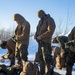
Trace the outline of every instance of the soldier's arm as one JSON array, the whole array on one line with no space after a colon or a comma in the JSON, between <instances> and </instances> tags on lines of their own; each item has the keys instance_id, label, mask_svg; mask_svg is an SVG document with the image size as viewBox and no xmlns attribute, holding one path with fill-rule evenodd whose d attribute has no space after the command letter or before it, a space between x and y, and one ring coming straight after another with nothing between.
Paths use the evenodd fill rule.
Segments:
<instances>
[{"instance_id":1,"label":"soldier's arm","mask_svg":"<svg viewBox=\"0 0 75 75\"><path fill-rule=\"evenodd\" d=\"M51 38L54 32L55 28L55 24L54 20L50 19L48 19L47 24L48 24L47 31L41 35L42 40L43 39L49 37L47 38Z\"/></svg>"}]
</instances>

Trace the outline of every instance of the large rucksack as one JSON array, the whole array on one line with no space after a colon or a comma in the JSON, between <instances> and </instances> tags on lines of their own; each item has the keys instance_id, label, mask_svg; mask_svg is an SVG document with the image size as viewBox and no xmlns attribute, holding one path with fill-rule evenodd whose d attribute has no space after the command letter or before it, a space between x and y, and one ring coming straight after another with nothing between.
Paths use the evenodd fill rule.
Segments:
<instances>
[{"instance_id":1,"label":"large rucksack","mask_svg":"<svg viewBox=\"0 0 75 75\"><path fill-rule=\"evenodd\" d=\"M19 66L18 68L18 64L17 66L15 65L11 66L13 67L9 67L5 65L0 65L0 75L20 75L20 73L22 70Z\"/></svg>"},{"instance_id":2,"label":"large rucksack","mask_svg":"<svg viewBox=\"0 0 75 75\"><path fill-rule=\"evenodd\" d=\"M26 62L24 66L23 67L23 71L19 74L22 75L39 75L39 69L36 63L34 62Z\"/></svg>"}]
</instances>

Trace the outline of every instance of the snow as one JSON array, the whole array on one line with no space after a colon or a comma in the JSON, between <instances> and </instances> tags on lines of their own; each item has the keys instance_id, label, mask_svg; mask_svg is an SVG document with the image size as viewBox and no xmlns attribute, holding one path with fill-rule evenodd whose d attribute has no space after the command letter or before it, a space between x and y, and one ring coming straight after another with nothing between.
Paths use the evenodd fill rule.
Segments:
<instances>
[{"instance_id":1,"label":"snow","mask_svg":"<svg viewBox=\"0 0 75 75\"><path fill-rule=\"evenodd\" d=\"M33 61L34 61L35 57L35 53L37 52L38 48L38 44L34 38L35 37L30 37L30 40L28 50L28 54L29 52L28 56L28 60ZM2 55L6 54L7 50L8 49L4 49L0 48L0 64L4 64L9 65L10 63L10 61L8 60L2 60L1 57ZM54 71L57 72L62 75L65 75L66 71L65 70L61 70L54 68ZM72 72L72 75L75 75L75 64L74 64ZM51 44L54 46L60 46L57 44Z\"/></svg>"},{"instance_id":2,"label":"snow","mask_svg":"<svg viewBox=\"0 0 75 75\"><path fill-rule=\"evenodd\" d=\"M64 36L68 36L70 34L71 30L70 31Z\"/></svg>"},{"instance_id":3,"label":"snow","mask_svg":"<svg viewBox=\"0 0 75 75\"><path fill-rule=\"evenodd\" d=\"M61 47L60 46L58 43L51 43L51 46Z\"/></svg>"}]
</instances>

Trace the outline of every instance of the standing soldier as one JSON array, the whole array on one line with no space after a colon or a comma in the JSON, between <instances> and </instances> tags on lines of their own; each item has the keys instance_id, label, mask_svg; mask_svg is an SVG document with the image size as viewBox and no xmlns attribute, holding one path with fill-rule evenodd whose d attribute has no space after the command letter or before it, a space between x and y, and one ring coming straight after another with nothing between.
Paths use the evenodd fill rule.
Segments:
<instances>
[{"instance_id":1,"label":"standing soldier","mask_svg":"<svg viewBox=\"0 0 75 75\"><path fill-rule=\"evenodd\" d=\"M30 26L29 22L26 21L24 17L19 14L15 14L14 17L14 21L16 21L18 25L15 31L14 37L12 39L16 41L16 45L15 54L16 59L17 57L18 63L19 65L24 66L22 65L26 63L25 62L29 59L27 58L28 52L29 39L30 33ZM23 64L22 62L23 60Z\"/></svg>"},{"instance_id":2,"label":"standing soldier","mask_svg":"<svg viewBox=\"0 0 75 75\"><path fill-rule=\"evenodd\" d=\"M75 26L71 31L69 35L68 36L68 41L70 42L66 43L67 52L66 59L66 75L72 75L72 68L75 62Z\"/></svg>"},{"instance_id":3,"label":"standing soldier","mask_svg":"<svg viewBox=\"0 0 75 75\"><path fill-rule=\"evenodd\" d=\"M70 42L66 43L67 52L66 59L66 75L72 75L72 68L75 62L75 26L71 31L69 35L68 36L68 41Z\"/></svg>"},{"instance_id":4,"label":"standing soldier","mask_svg":"<svg viewBox=\"0 0 75 75\"><path fill-rule=\"evenodd\" d=\"M40 60L39 58L40 62L39 60L40 64L40 75L44 75L46 73L46 75L53 75L51 74L50 73L50 64L52 60L51 51L52 53L51 44L51 39L55 29L55 23L53 19L50 15L45 13L43 10L39 10L38 12L38 16L40 19L39 23L38 23L36 32L34 37L38 43L38 52L39 56ZM46 68L46 72L45 71Z\"/></svg>"}]
</instances>

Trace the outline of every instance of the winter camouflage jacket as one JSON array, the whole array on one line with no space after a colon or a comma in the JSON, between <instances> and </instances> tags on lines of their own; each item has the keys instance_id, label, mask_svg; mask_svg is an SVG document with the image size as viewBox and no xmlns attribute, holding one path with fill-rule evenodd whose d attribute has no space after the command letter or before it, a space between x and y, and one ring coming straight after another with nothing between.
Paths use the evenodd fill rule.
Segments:
<instances>
[{"instance_id":1,"label":"winter camouflage jacket","mask_svg":"<svg viewBox=\"0 0 75 75\"><path fill-rule=\"evenodd\" d=\"M45 16L43 20L40 20L37 26L37 28L35 36L41 36L41 41L48 43L51 43L51 39L54 32L56 26L54 21L52 17L51 18L49 14Z\"/></svg>"},{"instance_id":2,"label":"winter camouflage jacket","mask_svg":"<svg viewBox=\"0 0 75 75\"><path fill-rule=\"evenodd\" d=\"M70 41L75 39L75 26L71 31L69 35L68 36L69 41Z\"/></svg>"},{"instance_id":3,"label":"winter camouflage jacket","mask_svg":"<svg viewBox=\"0 0 75 75\"><path fill-rule=\"evenodd\" d=\"M68 36L68 40L73 42L74 44L74 46L69 49L74 52L75 52L75 26L71 31L69 35Z\"/></svg>"},{"instance_id":4,"label":"winter camouflage jacket","mask_svg":"<svg viewBox=\"0 0 75 75\"><path fill-rule=\"evenodd\" d=\"M20 19L21 23L19 24L18 25L15 31L15 37L17 41L25 45L28 45L29 43L30 30L30 24L21 16L15 16L18 18L18 22ZM22 20L22 21L21 22L21 20Z\"/></svg>"}]
</instances>

